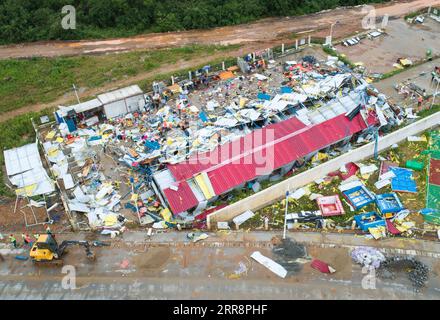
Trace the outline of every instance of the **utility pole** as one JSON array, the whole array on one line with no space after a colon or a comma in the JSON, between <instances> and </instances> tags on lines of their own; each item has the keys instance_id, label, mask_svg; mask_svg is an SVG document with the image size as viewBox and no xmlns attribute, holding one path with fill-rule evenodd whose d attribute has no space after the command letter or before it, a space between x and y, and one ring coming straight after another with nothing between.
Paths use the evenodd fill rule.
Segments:
<instances>
[{"instance_id":1,"label":"utility pole","mask_svg":"<svg viewBox=\"0 0 440 320\"><path fill-rule=\"evenodd\" d=\"M77 92L77 88L76 88L75 84L73 84L73 88L77 99L79 105L81 103Z\"/></svg>"},{"instance_id":2,"label":"utility pole","mask_svg":"<svg viewBox=\"0 0 440 320\"><path fill-rule=\"evenodd\" d=\"M286 239L287 223L288 204L289 190L287 190L286 193L285 210L284 224L283 239L284 240Z\"/></svg>"},{"instance_id":3,"label":"utility pole","mask_svg":"<svg viewBox=\"0 0 440 320\"><path fill-rule=\"evenodd\" d=\"M330 45L332 45L333 33L333 28L337 23L338 25L339 21L337 21L331 24L330 33Z\"/></svg>"},{"instance_id":4,"label":"utility pole","mask_svg":"<svg viewBox=\"0 0 440 320\"><path fill-rule=\"evenodd\" d=\"M437 84L435 92L434 92L432 101L430 109L432 109L432 108L434 105L436 97L437 96L440 82L440 78L436 79L438 78L434 78L437 80Z\"/></svg>"}]
</instances>

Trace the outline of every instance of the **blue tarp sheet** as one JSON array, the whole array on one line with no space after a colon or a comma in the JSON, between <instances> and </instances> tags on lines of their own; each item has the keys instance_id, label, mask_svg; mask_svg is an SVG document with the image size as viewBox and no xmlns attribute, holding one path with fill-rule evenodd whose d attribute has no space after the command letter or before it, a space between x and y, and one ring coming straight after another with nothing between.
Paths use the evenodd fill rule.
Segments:
<instances>
[{"instance_id":1,"label":"blue tarp sheet","mask_svg":"<svg viewBox=\"0 0 440 320\"><path fill-rule=\"evenodd\" d=\"M145 143L145 147L146 147L153 150L159 150L160 148L160 144L156 141L146 141Z\"/></svg>"},{"instance_id":2,"label":"blue tarp sheet","mask_svg":"<svg viewBox=\"0 0 440 320\"><path fill-rule=\"evenodd\" d=\"M286 86L280 88L282 89L280 90L282 94L287 93L291 93L293 92L292 88L288 87L284 87Z\"/></svg>"},{"instance_id":3,"label":"blue tarp sheet","mask_svg":"<svg viewBox=\"0 0 440 320\"><path fill-rule=\"evenodd\" d=\"M199 117L203 122L207 122L208 120L208 118L205 112L201 112L199 113Z\"/></svg>"},{"instance_id":4,"label":"blue tarp sheet","mask_svg":"<svg viewBox=\"0 0 440 320\"><path fill-rule=\"evenodd\" d=\"M267 94L263 93L258 93L257 98L260 100L266 100L270 101L271 100L271 96Z\"/></svg>"},{"instance_id":5,"label":"blue tarp sheet","mask_svg":"<svg viewBox=\"0 0 440 320\"><path fill-rule=\"evenodd\" d=\"M397 176L394 178L392 178L391 183L391 187L393 191L400 192L398 191L403 192L416 193L417 191L417 187L416 183L413 178L413 171L409 169L397 167L393 167L389 169Z\"/></svg>"}]
</instances>

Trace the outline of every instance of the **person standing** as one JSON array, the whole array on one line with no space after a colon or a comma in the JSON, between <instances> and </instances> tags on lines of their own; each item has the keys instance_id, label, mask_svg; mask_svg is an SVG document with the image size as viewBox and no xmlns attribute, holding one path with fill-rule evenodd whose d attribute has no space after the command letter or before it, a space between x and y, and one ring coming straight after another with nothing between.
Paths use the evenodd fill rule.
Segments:
<instances>
[{"instance_id":1,"label":"person standing","mask_svg":"<svg viewBox=\"0 0 440 320\"><path fill-rule=\"evenodd\" d=\"M29 240L27 236L25 234L21 234L21 235L24 245L29 245L29 241L27 240Z\"/></svg>"},{"instance_id":2,"label":"person standing","mask_svg":"<svg viewBox=\"0 0 440 320\"><path fill-rule=\"evenodd\" d=\"M49 235L53 235L49 226L48 224L46 227L46 233Z\"/></svg>"}]
</instances>

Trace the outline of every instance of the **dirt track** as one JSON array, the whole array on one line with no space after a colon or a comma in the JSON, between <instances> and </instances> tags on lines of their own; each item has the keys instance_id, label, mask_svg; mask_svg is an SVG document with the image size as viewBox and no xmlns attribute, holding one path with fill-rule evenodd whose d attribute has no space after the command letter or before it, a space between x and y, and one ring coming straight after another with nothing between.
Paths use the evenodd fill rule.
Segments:
<instances>
[{"instance_id":1,"label":"dirt track","mask_svg":"<svg viewBox=\"0 0 440 320\"><path fill-rule=\"evenodd\" d=\"M153 49L194 44L230 44L273 41L274 39L283 40L295 33L313 30L321 30L322 35L327 35L331 24L337 20L341 23L334 28L334 37L339 37L360 30L362 18L366 15L362 12L362 6L352 8L340 8L311 15L297 17L275 18L265 19L249 24L217 28L208 30L195 30L180 32L176 32L149 34L133 37L107 40L67 42L63 41L43 42L0 47L0 59L39 56L51 57L65 55L96 54L109 52L133 50ZM377 16L382 16L386 14L393 17L402 16L410 12L432 5L440 5L440 0L420 0L408 1L403 0L377 6Z\"/></svg>"},{"instance_id":2,"label":"dirt track","mask_svg":"<svg viewBox=\"0 0 440 320\"><path fill-rule=\"evenodd\" d=\"M301 32L314 31L307 33L323 37L328 35L330 23L340 21L334 28L333 38L337 38L346 36L361 30L361 22L364 15L360 6L355 8L340 8L306 16L264 19L254 23L242 25L225 27L208 30L196 30L181 32L150 34L134 37L108 40L65 42L59 41L8 46L0 46L0 59L13 58L24 58L34 56L53 57L67 55L102 54L112 52L153 49L194 44L242 44L241 49L209 56L202 56L186 61L180 61L174 65L164 65L157 69L118 81L112 82L102 87L89 89L82 95L91 96L119 87L137 82L155 75L192 67L226 56L238 56L256 50L294 41L293 34L300 38ZM376 5L376 15L379 17L387 14L394 17L399 17L413 11L433 5L440 5L440 0L415 0L413 1L397 1L383 5ZM51 103L31 105L5 113L0 114L0 123L19 115L73 102L71 97L63 96Z\"/></svg>"}]
</instances>

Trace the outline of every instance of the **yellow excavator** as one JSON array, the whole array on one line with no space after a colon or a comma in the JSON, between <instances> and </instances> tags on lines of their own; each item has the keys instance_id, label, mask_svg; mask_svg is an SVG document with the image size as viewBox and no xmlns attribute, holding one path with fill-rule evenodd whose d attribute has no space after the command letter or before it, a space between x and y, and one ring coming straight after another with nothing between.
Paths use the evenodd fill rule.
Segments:
<instances>
[{"instance_id":1,"label":"yellow excavator","mask_svg":"<svg viewBox=\"0 0 440 320\"><path fill-rule=\"evenodd\" d=\"M59 246L55 238L50 234L46 234L44 235L40 235L37 241L33 245L30 251L30 256L33 262L39 264L63 265L62 256L67 252L66 249L69 246L77 245L85 248L87 258L92 261L95 260L95 255L90 249L90 245L88 241L70 241L72 240L63 241Z\"/></svg>"}]
</instances>

